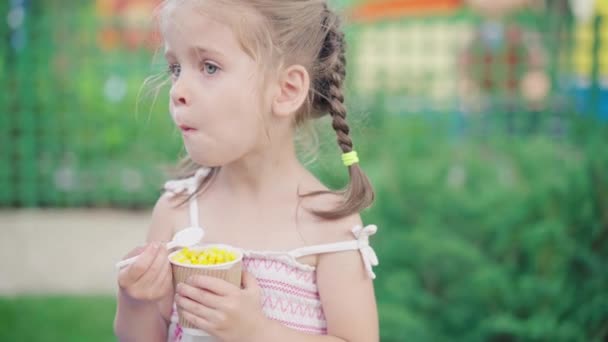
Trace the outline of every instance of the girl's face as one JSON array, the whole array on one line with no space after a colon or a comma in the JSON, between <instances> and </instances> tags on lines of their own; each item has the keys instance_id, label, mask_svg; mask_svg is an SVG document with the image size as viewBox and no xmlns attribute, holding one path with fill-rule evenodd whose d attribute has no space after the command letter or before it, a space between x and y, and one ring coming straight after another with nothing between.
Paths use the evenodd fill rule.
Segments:
<instances>
[{"instance_id":1,"label":"girl's face","mask_svg":"<svg viewBox=\"0 0 608 342\"><path fill-rule=\"evenodd\" d=\"M262 109L263 101L261 99L257 64L248 54L243 51L236 36L230 27L196 11L188 6L176 6L171 9L162 31L165 44L165 54L172 83L170 94L170 113L175 123L182 132L185 147L191 159L199 165L210 167L226 165L255 150L263 144L266 130L264 123L269 110Z\"/></svg>"}]
</instances>

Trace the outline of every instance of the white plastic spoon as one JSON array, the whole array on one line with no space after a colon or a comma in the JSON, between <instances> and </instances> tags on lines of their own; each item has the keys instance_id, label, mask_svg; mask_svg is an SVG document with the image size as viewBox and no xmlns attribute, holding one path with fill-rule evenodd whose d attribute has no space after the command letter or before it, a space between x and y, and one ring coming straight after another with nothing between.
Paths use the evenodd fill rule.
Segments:
<instances>
[{"instance_id":1,"label":"white plastic spoon","mask_svg":"<svg viewBox=\"0 0 608 342\"><path fill-rule=\"evenodd\" d=\"M190 227L177 232L174 236L172 240L165 245L168 250L178 247L189 247L194 245L200 242L204 236L204 232L201 228L195 227ZM116 268L120 269L131 264L135 262L140 255L135 256L121 261L116 264Z\"/></svg>"}]
</instances>

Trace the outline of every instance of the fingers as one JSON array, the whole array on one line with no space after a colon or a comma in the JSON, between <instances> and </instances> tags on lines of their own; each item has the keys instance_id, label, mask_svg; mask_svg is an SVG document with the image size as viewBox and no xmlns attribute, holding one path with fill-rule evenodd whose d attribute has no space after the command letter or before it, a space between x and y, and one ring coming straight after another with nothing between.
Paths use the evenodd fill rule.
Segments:
<instances>
[{"instance_id":1,"label":"fingers","mask_svg":"<svg viewBox=\"0 0 608 342\"><path fill-rule=\"evenodd\" d=\"M160 274L155 278L150 286L152 288L160 289L169 291L172 287L172 272L170 264L167 261L162 267L159 272Z\"/></svg>"},{"instance_id":2,"label":"fingers","mask_svg":"<svg viewBox=\"0 0 608 342\"><path fill-rule=\"evenodd\" d=\"M161 270L169 265L168 256L168 252L164 246L160 246L156 251L154 257L144 275L139 278L138 282L146 284L156 282L156 280L161 274Z\"/></svg>"},{"instance_id":3,"label":"fingers","mask_svg":"<svg viewBox=\"0 0 608 342\"><path fill-rule=\"evenodd\" d=\"M257 286L257 282L255 277L249 273L243 270L242 275L242 285L243 289L247 289L256 288Z\"/></svg>"},{"instance_id":4,"label":"fingers","mask_svg":"<svg viewBox=\"0 0 608 342\"><path fill-rule=\"evenodd\" d=\"M135 256L140 254L144 251L147 246L148 245L142 245L144 246L139 246L132 250L124 256L122 260L124 260Z\"/></svg>"},{"instance_id":5,"label":"fingers","mask_svg":"<svg viewBox=\"0 0 608 342\"><path fill-rule=\"evenodd\" d=\"M180 314L183 315L184 319L188 321L194 326L205 331L212 331L214 330L214 326L208 321L191 313L187 311L184 311Z\"/></svg>"},{"instance_id":6,"label":"fingers","mask_svg":"<svg viewBox=\"0 0 608 342\"><path fill-rule=\"evenodd\" d=\"M176 304L181 308L186 311L207 321L217 321L217 311L212 308L208 307L197 302L189 298L179 295L176 298Z\"/></svg>"},{"instance_id":7,"label":"fingers","mask_svg":"<svg viewBox=\"0 0 608 342\"><path fill-rule=\"evenodd\" d=\"M204 289L199 288L183 283L179 283L177 287L176 291L181 297L190 299L194 301L210 308L216 309L220 308L222 304L223 298L215 294Z\"/></svg>"},{"instance_id":8,"label":"fingers","mask_svg":"<svg viewBox=\"0 0 608 342\"><path fill-rule=\"evenodd\" d=\"M153 260L156 255L156 250L154 244L151 243L146 246L137 259L133 264L120 270L119 275L119 283L121 287L125 287L129 286L134 283L142 277L151 265Z\"/></svg>"},{"instance_id":9,"label":"fingers","mask_svg":"<svg viewBox=\"0 0 608 342\"><path fill-rule=\"evenodd\" d=\"M126 293L135 299L148 301L153 300L157 300L164 297L171 297L172 281L172 272L168 257L168 252L164 245L160 243L151 243L146 246L137 259L133 264L120 270L118 282L121 289L126 290Z\"/></svg>"},{"instance_id":10,"label":"fingers","mask_svg":"<svg viewBox=\"0 0 608 342\"><path fill-rule=\"evenodd\" d=\"M145 274L152 264L152 263L158 252L158 245L154 243L149 243L146 247L143 252L139 255L138 259L129 267L127 269L130 280L135 281L139 279Z\"/></svg>"},{"instance_id":11,"label":"fingers","mask_svg":"<svg viewBox=\"0 0 608 342\"><path fill-rule=\"evenodd\" d=\"M201 276L199 275L190 277L186 282L186 284L203 289L210 291L220 296L226 296L236 292L240 289L225 280L213 277L205 276Z\"/></svg>"}]
</instances>

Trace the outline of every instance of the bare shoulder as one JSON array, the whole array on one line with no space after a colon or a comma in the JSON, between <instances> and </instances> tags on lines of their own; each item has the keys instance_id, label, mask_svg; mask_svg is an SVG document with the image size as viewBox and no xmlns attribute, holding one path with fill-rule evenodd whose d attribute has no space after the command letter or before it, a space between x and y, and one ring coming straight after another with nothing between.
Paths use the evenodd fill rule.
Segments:
<instances>
[{"instance_id":1,"label":"bare shoulder","mask_svg":"<svg viewBox=\"0 0 608 342\"><path fill-rule=\"evenodd\" d=\"M339 337L348 341L358 342L359 341L379 341L379 328L377 307L372 279L367 272L366 267L363 261L361 251L356 249L352 250L320 254L317 263L317 284L327 321L328 334ZM336 220L319 220L313 229L316 233L317 239L323 243L328 243L352 240L356 239L352 231L355 226L362 226L362 221L358 212ZM339 203L340 198L335 195L323 195L316 201L326 210Z\"/></svg>"},{"instance_id":2,"label":"bare shoulder","mask_svg":"<svg viewBox=\"0 0 608 342\"><path fill-rule=\"evenodd\" d=\"M182 203L185 197L183 196L173 196L167 192L161 195L155 204L152 212L149 231L148 232L147 241L169 241L171 239L184 215L184 211L187 210L187 206Z\"/></svg>"},{"instance_id":3,"label":"bare shoulder","mask_svg":"<svg viewBox=\"0 0 608 342\"><path fill-rule=\"evenodd\" d=\"M314 215L313 211L327 211L337 207L343 199L340 194L332 193L326 193L308 197L302 198L302 206L306 209L303 214L307 223L307 232L315 244L319 244L336 242L355 239L352 230L355 226L362 226L362 220L359 213L354 213L345 217L333 220L324 219ZM327 191L327 189L321 188L321 191Z\"/></svg>"}]
</instances>

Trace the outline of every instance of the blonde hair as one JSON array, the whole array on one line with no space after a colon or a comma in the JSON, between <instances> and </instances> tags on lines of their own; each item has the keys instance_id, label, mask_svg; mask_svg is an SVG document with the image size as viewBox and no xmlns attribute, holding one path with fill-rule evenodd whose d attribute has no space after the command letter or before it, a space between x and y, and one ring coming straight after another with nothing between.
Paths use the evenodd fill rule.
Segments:
<instances>
[{"instance_id":1,"label":"blonde hair","mask_svg":"<svg viewBox=\"0 0 608 342\"><path fill-rule=\"evenodd\" d=\"M333 128L336 132L338 145L343 153L352 152L353 144L346 119L347 112L344 102L344 82L346 74L345 41L339 16L329 8L325 0L166 0L159 6L161 25L168 20L170 9L185 3L193 4L204 12L226 21L234 28L244 51L257 61L265 61L259 65L273 73L272 66L300 64L310 73L311 85L307 99L295 118L296 128L305 125L310 119L319 118L327 114L331 115ZM327 194L339 194L342 199L337 206L329 210L312 210L313 214L326 219L339 219L361 211L371 205L374 199L374 192L368 178L358 164L348 167L350 180L346 187L339 191L318 191L299 195L305 197ZM199 166L186 156L178 165L176 174L177 178L187 178L193 176ZM220 170L214 167L209 174L199 185L195 194L201 192Z\"/></svg>"}]
</instances>

